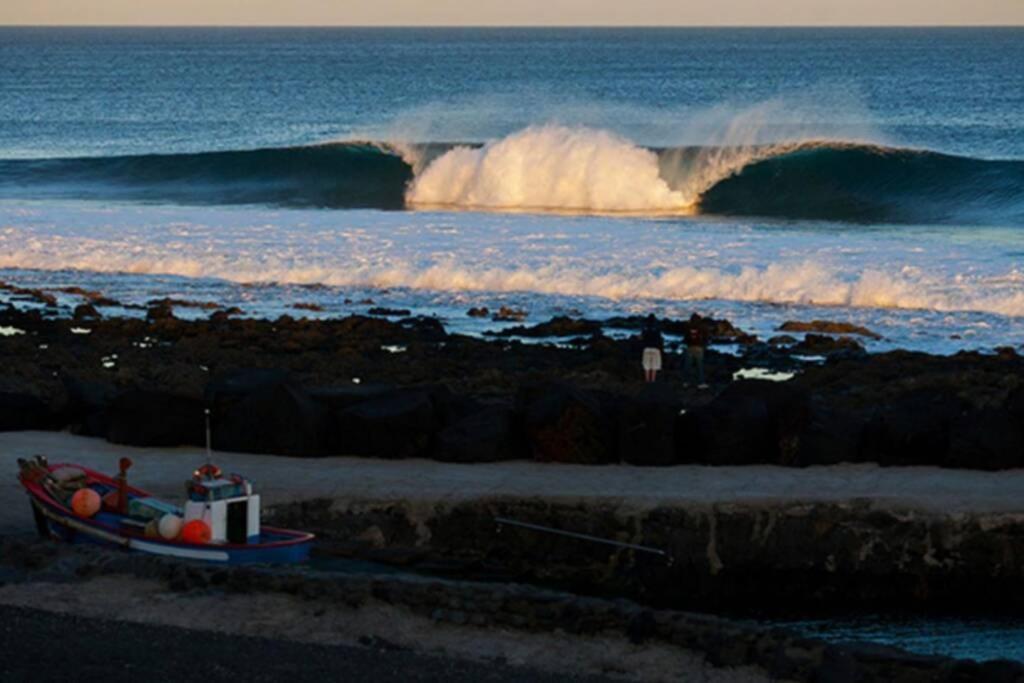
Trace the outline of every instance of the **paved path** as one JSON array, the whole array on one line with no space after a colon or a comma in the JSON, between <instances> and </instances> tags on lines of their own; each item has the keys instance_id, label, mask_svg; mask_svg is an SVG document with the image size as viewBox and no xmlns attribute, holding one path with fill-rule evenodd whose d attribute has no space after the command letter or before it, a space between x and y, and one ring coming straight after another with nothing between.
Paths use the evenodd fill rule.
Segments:
<instances>
[{"instance_id":1,"label":"paved path","mask_svg":"<svg viewBox=\"0 0 1024 683\"><path fill-rule=\"evenodd\" d=\"M769 466L724 467L688 466L656 468L543 464L524 461L469 465L417 460L394 461L339 457L309 459L217 452L213 460L226 471L237 471L253 479L266 504L321 497L373 500L452 500L497 496L541 497L562 500L584 498L637 505L734 503L829 502L870 499L878 504L938 512L1024 512L1024 470L987 472L933 468L882 468L871 465L849 465L796 468ZM195 448L143 449L118 446L96 439L55 432L0 432L0 534L32 529L28 506L15 478L17 457L46 454L52 463L71 462L114 473L119 458L126 455L134 460L130 483L175 501L184 497L184 483L194 467L205 462L205 451Z\"/></svg>"}]
</instances>

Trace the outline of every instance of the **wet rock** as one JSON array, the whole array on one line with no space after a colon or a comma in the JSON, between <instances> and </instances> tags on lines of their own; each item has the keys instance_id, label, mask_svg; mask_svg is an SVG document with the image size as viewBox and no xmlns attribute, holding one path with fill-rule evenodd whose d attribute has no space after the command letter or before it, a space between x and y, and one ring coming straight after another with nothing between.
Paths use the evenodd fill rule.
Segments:
<instances>
[{"instance_id":1,"label":"wet rock","mask_svg":"<svg viewBox=\"0 0 1024 683\"><path fill-rule=\"evenodd\" d=\"M173 305L168 299L160 301L148 303L146 318L151 321L172 320L175 318Z\"/></svg>"},{"instance_id":2,"label":"wet rock","mask_svg":"<svg viewBox=\"0 0 1024 683\"><path fill-rule=\"evenodd\" d=\"M533 459L543 461L583 464L603 464L615 461L613 423L606 419L599 399L575 387L558 383L524 388L517 397L517 404L521 406L524 417L524 428Z\"/></svg>"},{"instance_id":3,"label":"wet rock","mask_svg":"<svg viewBox=\"0 0 1024 683\"><path fill-rule=\"evenodd\" d=\"M777 335L768 339L767 343L773 346L788 345L797 344L797 339L789 335Z\"/></svg>"},{"instance_id":4,"label":"wet rock","mask_svg":"<svg viewBox=\"0 0 1024 683\"><path fill-rule=\"evenodd\" d=\"M490 332L486 333L496 336L514 336L535 338L585 336L601 332L601 324L596 321L570 318L566 316L557 316L547 321L530 327L522 326L517 326L504 329L497 332Z\"/></svg>"},{"instance_id":5,"label":"wet rock","mask_svg":"<svg viewBox=\"0 0 1024 683\"><path fill-rule=\"evenodd\" d=\"M15 300L31 301L42 304L48 307L53 308L57 307L57 300L53 295L39 289L25 288L0 281L0 290L8 291L13 295Z\"/></svg>"},{"instance_id":6,"label":"wet rock","mask_svg":"<svg viewBox=\"0 0 1024 683\"><path fill-rule=\"evenodd\" d=\"M859 353L864 353L864 346L856 340L849 337L834 337L817 334L807 334L802 341L790 348L792 352L801 354L814 355L828 355L840 351L853 351Z\"/></svg>"},{"instance_id":7,"label":"wet rock","mask_svg":"<svg viewBox=\"0 0 1024 683\"><path fill-rule=\"evenodd\" d=\"M223 322L229 320L231 317L240 315L243 313L242 309L235 307L230 307L214 311L208 318L210 322Z\"/></svg>"},{"instance_id":8,"label":"wet rock","mask_svg":"<svg viewBox=\"0 0 1024 683\"><path fill-rule=\"evenodd\" d=\"M407 309L401 309L382 307L372 307L366 312L370 315L388 317L406 317L411 315L411 311Z\"/></svg>"},{"instance_id":9,"label":"wet rock","mask_svg":"<svg viewBox=\"0 0 1024 683\"><path fill-rule=\"evenodd\" d=\"M294 309L315 312L321 312L325 310L321 305L313 303L309 303L299 302L300 303L295 303L290 306Z\"/></svg>"},{"instance_id":10,"label":"wet rock","mask_svg":"<svg viewBox=\"0 0 1024 683\"><path fill-rule=\"evenodd\" d=\"M404 319L398 322L401 328L414 334L417 339L421 341L432 342L443 341L449 336L442 323L435 318L426 316L417 316Z\"/></svg>"},{"instance_id":11,"label":"wet rock","mask_svg":"<svg viewBox=\"0 0 1024 683\"><path fill-rule=\"evenodd\" d=\"M0 392L0 431L15 431L49 429L55 427L58 421L47 403L35 396L21 393L5 392Z\"/></svg>"},{"instance_id":12,"label":"wet rock","mask_svg":"<svg viewBox=\"0 0 1024 683\"><path fill-rule=\"evenodd\" d=\"M90 290L75 286L69 286L56 289L55 291L83 297L88 302L95 306L106 306L110 307L119 306L124 306L121 302L105 296L101 292Z\"/></svg>"},{"instance_id":13,"label":"wet rock","mask_svg":"<svg viewBox=\"0 0 1024 683\"><path fill-rule=\"evenodd\" d=\"M467 312L467 316L475 318L487 318L490 314L490 310L486 307L471 307Z\"/></svg>"},{"instance_id":14,"label":"wet rock","mask_svg":"<svg viewBox=\"0 0 1024 683\"><path fill-rule=\"evenodd\" d=\"M73 320L80 322L93 321L101 318L101 315L91 303L84 303L76 306L73 311Z\"/></svg>"},{"instance_id":15,"label":"wet rock","mask_svg":"<svg viewBox=\"0 0 1024 683\"><path fill-rule=\"evenodd\" d=\"M876 340L882 339L881 335L874 332L865 327L846 322L841 322L815 320L811 321L788 321L779 326L779 331L786 332L805 332L820 333L832 335L857 335Z\"/></svg>"},{"instance_id":16,"label":"wet rock","mask_svg":"<svg viewBox=\"0 0 1024 683\"><path fill-rule=\"evenodd\" d=\"M505 306L501 306L498 311L492 315L492 320L496 322L522 322L528 317L528 313L524 310Z\"/></svg>"},{"instance_id":17,"label":"wet rock","mask_svg":"<svg viewBox=\"0 0 1024 683\"><path fill-rule=\"evenodd\" d=\"M438 436L438 442L435 457L439 460L449 462L492 462L526 456L517 445L513 432L514 419L512 410L503 406L491 406L458 420L441 431Z\"/></svg>"},{"instance_id":18,"label":"wet rock","mask_svg":"<svg viewBox=\"0 0 1024 683\"><path fill-rule=\"evenodd\" d=\"M107 411L108 426L106 438L113 443L150 447L166 447L184 445L203 445L205 441L204 405L199 399L154 391L132 390L122 394L112 401Z\"/></svg>"},{"instance_id":19,"label":"wet rock","mask_svg":"<svg viewBox=\"0 0 1024 683\"><path fill-rule=\"evenodd\" d=\"M209 310L221 309L221 305L215 302L207 302L165 297L166 298L150 300L146 304L148 308L159 307L168 307L193 308Z\"/></svg>"}]
</instances>

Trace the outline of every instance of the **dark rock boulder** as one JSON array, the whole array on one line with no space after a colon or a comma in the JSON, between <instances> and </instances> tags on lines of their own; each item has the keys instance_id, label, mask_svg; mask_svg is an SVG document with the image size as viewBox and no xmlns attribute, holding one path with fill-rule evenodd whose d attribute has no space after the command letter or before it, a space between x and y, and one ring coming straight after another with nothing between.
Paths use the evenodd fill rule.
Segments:
<instances>
[{"instance_id":1,"label":"dark rock boulder","mask_svg":"<svg viewBox=\"0 0 1024 683\"><path fill-rule=\"evenodd\" d=\"M397 309L385 307L378 307L369 308L366 313L369 315L387 317L406 317L410 316L411 312L409 309Z\"/></svg>"},{"instance_id":2,"label":"dark rock boulder","mask_svg":"<svg viewBox=\"0 0 1024 683\"><path fill-rule=\"evenodd\" d=\"M285 370L273 368L242 368L217 375L207 385L205 393L208 400L221 401L241 398L260 390L269 388L287 381L290 374Z\"/></svg>"},{"instance_id":3,"label":"dark rock boulder","mask_svg":"<svg viewBox=\"0 0 1024 683\"><path fill-rule=\"evenodd\" d=\"M797 435L796 458L792 464L801 466L838 464L845 462L858 462L863 459L862 444L864 430L869 418L855 411L845 409L813 396L810 403L810 418Z\"/></svg>"},{"instance_id":4,"label":"dark rock boulder","mask_svg":"<svg viewBox=\"0 0 1024 683\"><path fill-rule=\"evenodd\" d=\"M664 466L675 464L675 425L680 412L681 404L671 386L665 383L652 383L645 385L638 395L625 400L618 411L618 454L621 461L635 465L648 465Z\"/></svg>"},{"instance_id":5,"label":"dark rock boulder","mask_svg":"<svg viewBox=\"0 0 1024 683\"><path fill-rule=\"evenodd\" d=\"M354 384L338 386L307 388L307 393L330 413L339 412L358 404L395 392L398 388L391 384Z\"/></svg>"},{"instance_id":6,"label":"dark rock boulder","mask_svg":"<svg viewBox=\"0 0 1024 683\"><path fill-rule=\"evenodd\" d=\"M525 388L517 395L517 403L523 416L523 427L533 460L582 464L606 464L616 460L614 449L615 438L614 421L607 419L599 398L572 386L557 384L550 384Z\"/></svg>"},{"instance_id":7,"label":"dark rock boulder","mask_svg":"<svg viewBox=\"0 0 1024 683\"><path fill-rule=\"evenodd\" d=\"M330 416L329 424L330 435L329 444L332 454L387 458L404 458L425 457L429 452L441 423L430 391L421 389L408 389L393 392L356 404Z\"/></svg>"},{"instance_id":8,"label":"dark rock boulder","mask_svg":"<svg viewBox=\"0 0 1024 683\"><path fill-rule=\"evenodd\" d=\"M601 324L596 321L574 318L566 316L556 316L545 322L532 326L514 326L495 332L486 333L495 336L514 336L534 338L586 336L601 333Z\"/></svg>"},{"instance_id":9,"label":"dark rock boulder","mask_svg":"<svg viewBox=\"0 0 1024 683\"><path fill-rule=\"evenodd\" d=\"M325 454L325 409L301 388L287 378L287 373L273 370L245 370L219 377L207 388L207 399L213 406L212 432L214 448L220 450L274 454L292 456L316 456Z\"/></svg>"},{"instance_id":10,"label":"dark rock boulder","mask_svg":"<svg viewBox=\"0 0 1024 683\"><path fill-rule=\"evenodd\" d=\"M864 346L858 341L849 337L834 337L826 335L808 333L798 344L791 347L791 351L798 354L829 355L841 351L853 351L864 354Z\"/></svg>"},{"instance_id":11,"label":"dark rock boulder","mask_svg":"<svg viewBox=\"0 0 1024 683\"><path fill-rule=\"evenodd\" d=\"M852 334L862 336L876 340L883 339L880 335L865 327L846 322L841 322L817 320L811 321L788 321L779 326L779 331L788 332L816 332L816 333L845 335Z\"/></svg>"},{"instance_id":12,"label":"dark rock boulder","mask_svg":"<svg viewBox=\"0 0 1024 683\"><path fill-rule=\"evenodd\" d=\"M58 421L47 403L35 396L29 394L9 392L0 392L0 431L40 430L53 428Z\"/></svg>"},{"instance_id":13,"label":"dark rock boulder","mask_svg":"<svg viewBox=\"0 0 1024 683\"><path fill-rule=\"evenodd\" d=\"M142 390L132 390L119 395L110 405L107 410L108 427L106 436L109 441L120 444L151 447L164 447L184 445L203 445L205 441L204 405L200 399L154 391Z\"/></svg>"},{"instance_id":14,"label":"dark rock boulder","mask_svg":"<svg viewBox=\"0 0 1024 683\"><path fill-rule=\"evenodd\" d=\"M1024 467L1024 435L1021 422L1005 410L989 408L963 414L950 422L948 451L942 464L948 467L993 470L1019 468Z\"/></svg>"},{"instance_id":15,"label":"dark rock boulder","mask_svg":"<svg viewBox=\"0 0 1024 683\"><path fill-rule=\"evenodd\" d=\"M521 444L517 444L513 436L513 410L504 406L490 406L456 421L441 431L438 436L435 458L447 462L490 462L513 459L525 456L524 449Z\"/></svg>"},{"instance_id":16,"label":"dark rock boulder","mask_svg":"<svg viewBox=\"0 0 1024 683\"><path fill-rule=\"evenodd\" d=\"M105 437L108 429L108 420L107 409L119 393L116 387L109 383L86 380L70 376L63 376L62 381L66 396L61 412L65 422L69 424L72 432L79 435Z\"/></svg>"},{"instance_id":17,"label":"dark rock boulder","mask_svg":"<svg viewBox=\"0 0 1024 683\"><path fill-rule=\"evenodd\" d=\"M425 342L436 342L445 340L448 336L447 332L441 322L435 318L427 316L416 316L402 319L399 323L402 329L413 334L417 340Z\"/></svg>"},{"instance_id":18,"label":"dark rock boulder","mask_svg":"<svg viewBox=\"0 0 1024 683\"><path fill-rule=\"evenodd\" d=\"M524 310L511 307L501 306L498 311L493 314L491 320L498 322L523 322L528 316L528 312Z\"/></svg>"},{"instance_id":19,"label":"dark rock boulder","mask_svg":"<svg viewBox=\"0 0 1024 683\"><path fill-rule=\"evenodd\" d=\"M923 389L901 393L888 400L877 403L864 432L861 459L887 465L935 465L947 462L952 431L955 424L961 424L969 409L965 402L951 391Z\"/></svg>"},{"instance_id":20,"label":"dark rock boulder","mask_svg":"<svg viewBox=\"0 0 1024 683\"><path fill-rule=\"evenodd\" d=\"M796 464L799 451L799 435L808 423L810 416L808 392L790 383L755 380L741 380L732 384L709 404L689 411L680 416L677 425L676 453L677 461L719 465L733 465L767 463L782 464Z\"/></svg>"},{"instance_id":21,"label":"dark rock boulder","mask_svg":"<svg viewBox=\"0 0 1024 683\"><path fill-rule=\"evenodd\" d=\"M148 304L146 318L151 321L166 320L174 319L174 307L172 302L168 299L157 301L153 301Z\"/></svg>"},{"instance_id":22,"label":"dark rock boulder","mask_svg":"<svg viewBox=\"0 0 1024 683\"><path fill-rule=\"evenodd\" d=\"M93 304L89 303L83 303L76 306L73 311L73 320L77 322L95 321L102 317Z\"/></svg>"}]
</instances>

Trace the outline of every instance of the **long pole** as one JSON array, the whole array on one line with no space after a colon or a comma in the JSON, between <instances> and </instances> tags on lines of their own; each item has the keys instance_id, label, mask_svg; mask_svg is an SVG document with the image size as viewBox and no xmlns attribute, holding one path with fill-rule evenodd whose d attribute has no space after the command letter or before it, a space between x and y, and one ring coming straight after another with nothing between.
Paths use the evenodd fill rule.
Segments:
<instances>
[{"instance_id":1,"label":"long pole","mask_svg":"<svg viewBox=\"0 0 1024 683\"><path fill-rule=\"evenodd\" d=\"M207 463L212 463L212 450L211 427L211 412L209 408L204 408L205 418L205 433L206 447Z\"/></svg>"},{"instance_id":2,"label":"long pole","mask_svg":"<svg viewBox=\"0 0 1024 683\"><path fill-rule=\"evenodd\" d=\"M506 525L583 540L662 556L671 559L671 557L667 551L647 546L622 542L581 533L569 531L501 517L494 517L495 522L500 526Z\"/></svg>"}]
</instances>

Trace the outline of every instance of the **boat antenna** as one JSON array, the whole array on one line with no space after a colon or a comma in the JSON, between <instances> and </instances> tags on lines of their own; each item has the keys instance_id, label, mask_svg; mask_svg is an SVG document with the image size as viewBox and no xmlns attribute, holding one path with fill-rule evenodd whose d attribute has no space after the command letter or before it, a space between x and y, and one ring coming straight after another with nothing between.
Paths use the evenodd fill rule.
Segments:
<instances>
[{"instance_id":1,"label":"boat antenna","mask_svg":"<svg viewBox=\"0 0 1024 683\"><path fill-rule=\"evenodd\" d=\"M212 463L212 453L211 422L211 412L209 408L204 408L205 420L205 441L207 461L208 465Z\"/></svg>"}]
</instances>

